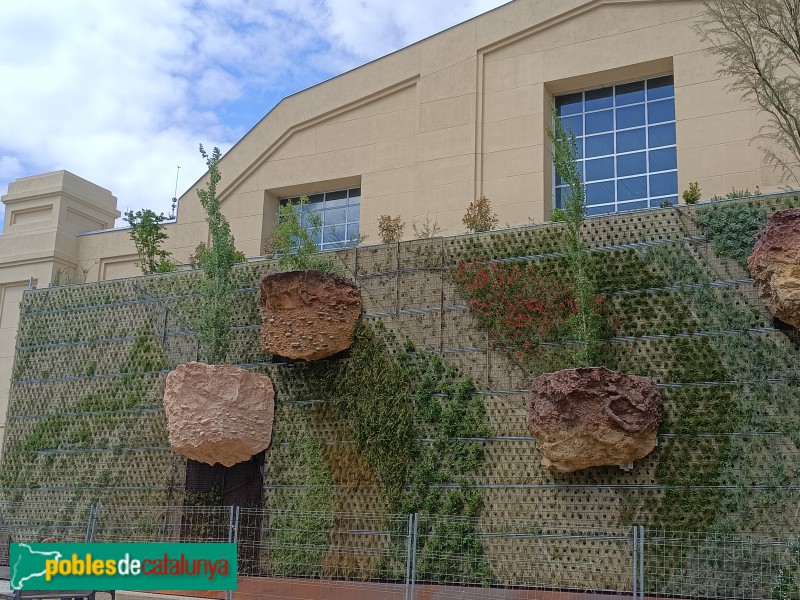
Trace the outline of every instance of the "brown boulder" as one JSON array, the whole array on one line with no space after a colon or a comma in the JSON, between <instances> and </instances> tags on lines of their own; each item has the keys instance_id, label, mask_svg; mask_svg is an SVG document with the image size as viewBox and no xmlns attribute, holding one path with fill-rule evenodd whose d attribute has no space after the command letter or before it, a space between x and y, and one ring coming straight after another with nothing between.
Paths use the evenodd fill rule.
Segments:
<instances>
[{"instance_id":1,"label":"brown boulder","mask_svg":"<svg viewBox=\"0 0 800 600\"><path fill-rule=\"evenodd\" d=\"M661 395L654 383L647 378L629 375L603 368L576 368L542 375L534 381L529 398L528 425L542 454L542 464L545 468L560 472L570 472L601 465L624 465L644 457L654 449L661 416Z\"/></svg>"},{"instance_id":2,"label":"brown boulder","mask_svg":"<svg viewBox=\"0 0 800 600\"><path fill-rule=\"evenodd\" d=\"M270 378L227 365L209 365L193 361L178 367L167 375L164 398L164 403L170 445L175 452L189 458L212 465L218 463L228 466L244 461L270 446L274 416L274 390Z\"/></svg>"},{"instance_id":3,"label":"brown boulder","mask_svg":"<svg viewBox=\"0 0 800 600\"><path fill-rule=\"evenodd\" d=\"M784 322L796 327L800 327L800 209L792 209L777 212L770 218L765 229L758 235L755 247L748 261L748 267L755 281L761 297L771 313Z\"/></svg>"},{"instance_id":4,"label":"brown boulder","mask_svg":"<svg viewBox=\"0 0 800 600\"><path fill-rule=\"evenodd\" d=\"M312 361L331 356L350 347L352 343L355 327L361 312L361 293L354 283L344 278L320 271L313 270L274 273L262 276L260 290L263 320L262 337L262 348L269 353L293 359Z\"/></svg>"}]
</instances>

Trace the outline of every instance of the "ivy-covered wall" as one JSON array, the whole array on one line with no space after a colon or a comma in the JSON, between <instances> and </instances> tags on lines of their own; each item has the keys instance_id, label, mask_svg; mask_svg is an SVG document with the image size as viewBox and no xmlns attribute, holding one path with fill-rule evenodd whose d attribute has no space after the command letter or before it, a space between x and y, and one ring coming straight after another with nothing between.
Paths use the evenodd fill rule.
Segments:
<instances>
[{"instance_id":1,"label":"ivy-covered wall","mask_svg":"<svg viewBox=\"0 0 800 600\"><path fill-rule=\"evenodd\" d=\"M365 310L349 359L306 365L274 364L259 348L258 276L273 267L266 261L236 268L234 339L227 361L273 377L277 391L275 433L265 461L264 507L284 511L286 538L274 542L285 549L269 568L284 575L346 575L349 568L364 572L347 551L323 557L327 542L346 549L349 538L336 530L330 514L422 513L421 527L436 527L420 550L418 570L425 579L494 583L514 576L499 569L525 542L479 537L475 518L425 524L425 514L480 518L481 527L499 530L521 521L565 529L641 524L673 530L729 532L786 532L797 528L800 509L795 482L800 471L800 403L797 348L772 323L741 266L742 248L773 211L800 203L793 195L591 218L585 227L603 320L598 356L604 366L654 378L663 392L664 416L656 451L627 470L608 466L565 475L545 471L526 425L528 388L535 375L571 365L573 342L556 309L528 305L537 317L529 319L516 303L512 320L475 309L486 293L469 284L477 277L506 277L492 291L527 300L558 283L570 286L560 224L459 237L350 249L334 256L361 287ZM98 501L107 506L179 505L184 499L185 460L169 451L161 401L166 374L178 364L203 356L192 331L197 319L198 274L191 272L32 291L23 300L0 484L0 498L43 522L56 523ZM403 574L403 562L373 560L374 576L393 579ZM319 541L297 546L290 536L295 529L319 531ZM451 559L465 551L473 558L468 564ZM538 280L550 285L510 285Z\"/></svg>"}]
</instances>

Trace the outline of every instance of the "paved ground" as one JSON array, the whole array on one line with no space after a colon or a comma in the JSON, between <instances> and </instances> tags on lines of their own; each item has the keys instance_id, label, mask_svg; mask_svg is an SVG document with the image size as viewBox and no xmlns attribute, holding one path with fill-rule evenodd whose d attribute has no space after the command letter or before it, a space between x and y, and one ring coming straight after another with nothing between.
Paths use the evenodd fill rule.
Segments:
<instances>
[{"instance_id":1,"label":"paved ground","mask_svg":"<svg viewBox=\"0 0 800 600\"><path fill-rule=\"evenodd\" d=\"M117 600L193 600L193 597L183 596L177 596L162 594L156 594L144 592L117 591L116 596ZM0 580L0 592L11 590L10 589L8 580ZM101 594L96 597L100 600L108 600L108 595Z\"/></svg>"}]
</instances>

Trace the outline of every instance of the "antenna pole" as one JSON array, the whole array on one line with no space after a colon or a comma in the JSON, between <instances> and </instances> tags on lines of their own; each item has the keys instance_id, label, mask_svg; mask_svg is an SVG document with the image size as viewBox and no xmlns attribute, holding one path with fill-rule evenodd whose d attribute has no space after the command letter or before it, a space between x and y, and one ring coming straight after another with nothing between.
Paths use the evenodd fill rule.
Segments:
<instances>
[{"instance_id":1,"label":"antenna pole","mask_svg":"<svg viewBox=\"0 0 800 600\"><path fill-rule=\"evenodd\" d=\"M173 193L173 198L177 198L177 192L179 173L181 168L179 164L177 167L176 178L174 194Z\"/></svg>"},{"instance_id":2,"label":"antenna pole","mask_svg":"<svg viewBox=\"0 0 800 600\"><path fill-rule=\"evenodd\" d=\"M174 192L172 200L172 213L170 216L171 218L175 218L175 212L177 204L177 190L180 170L181 168L179 164L177 167L175 186Z\"/></svg>"}]
</instances>

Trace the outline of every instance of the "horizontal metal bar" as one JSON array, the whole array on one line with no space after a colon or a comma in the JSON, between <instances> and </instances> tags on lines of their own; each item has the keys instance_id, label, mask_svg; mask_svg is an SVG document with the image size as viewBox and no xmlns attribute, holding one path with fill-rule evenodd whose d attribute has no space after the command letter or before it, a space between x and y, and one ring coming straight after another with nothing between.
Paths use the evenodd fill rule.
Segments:
<instances>
[{"instance_id":1,"label":"horizontal metal bar","mask_svg":"<svg viewBox=\"0 0 800 600\"><path fill-rule=\"evenodd\" d=\"M586 489L643 489L654 490L687 489L685 484L647 484L621 483L617 484L603 483L570 484L564 483L515 484L501 483L442 483L438 484L429 484L431 489L529 489L533 490ZM690 489L710 489L734 491L777 491L800 492L800 486L777 486L755 485L748 486L734 485L705 485L692 485ZM263 489L311 489L320 486L312 486L300 484L265 484ZM345 484L333 484L334 489L345 489L349 487ZM410 485L405 489L411 489Z\"/></svg>"},{"instance_id":2,"label":"horizontal metal bar","mask_svg":"<svg viewBox=\"0 0 800 600\"><path fill-rule=\"evenodd\" d=\"M20 491L28 491L51 492L96 489L118 491L162 491L166 488L162 486L120 486L98 485L84 485L82 486L50 486L28 487L4 487L3 490Z\"/></svg>"},{"instance_id":3,"label":"horizontal metal bar","mask_svg":"<svg viewBox=\"0 0 800 600\"><path fill-rule=\"evenodd\" d=\"M23 450L5 451L9 455L30 453L40 455L58 455L81 454L115 453L122 452L142 452L169 451L172 449L168 446L154 446L150 447L124 447L114 448L60 449L38 450L27 451Z\"/></svg>"},{"instance_id":4,"label":"horizontal metal bar","mask_svg":"<svg viewBox=\"0 0 800 600\"><path fill-rule=\"evenodd\" d=\"M7 455L34 453L38 455L77 454L88 453L144 452L167 451L172 449L168 446L150 446L146 447L102 448L84 448L37 450L32 451L20 450L6 450ZM656 435L660 439L685 439L689 440L697 438L712 439L720 437L783 437L790 438L790 435L779 432L729 432L727 433L665 433ZM473 443L506 442L535 442L535 436L492 436L488 437L467 437L449 438L456 441ZM353 445L357 442L350 440L322 440L321 443L329 447ZM436 438L416 438L416 441L426 444L431 444L435 442ZM275 441L275 445L285 447L291 446L294 442L286 441Z\"/></svg>"},{"instance_id":5,"label":"horizontal metal bar","mask_svg":"<svg viewBox=\"0 0 800 600\"><path fill-rule=\"evenodd\" d=\"M16 346L17 350L22 351L36 349L70 348L89 345L125 342L131 342L136 340L136 336L120 336L122 337L103 338L92 340L84 340L72 342L59 342L36 345Z\"/></svg>"},{"instance_id":6,"label":"horizontal metal bar","mask_svg":"<svg viewBox=\"0 0 800 600\"><path fill-rule=\"evenodd\" d=\"M10 524L3 522L0 526L0 530L16 530L39 529L54 529L58 530L69 529L78 529L82 531L86 529L86 525L50 525L28 524L30 525L22 524Z\"/></svg>"},{"instance_id":7,"label":"horizontal metal bar","mask_svg":"<svg viewBox=\"0 0 800 600\"><path fill-rule=\"evenodd\" d=\"M102 411L87 411L67 412L19 415L9 415L7 420L35 420L57 416L62 417L100 416L105 415L128 414L159 413L165 412L163 407L153 407L151 408L125 409Z\"/></svg>"},{"instance_id":8,"label":"horizontal metal bar","mask_svg":"<svg viewBox=\"0 0 800 600\"><path fill-rule=\"evenodd\" d=\"M731 386L751 385L763 383L767 384L796 383L800 375L795 375L779 377L771 377L758 380L701 381L697 382L656 382L655 385L660 388ZM47 378L20 380L12 380L12 384L19 385L29 385L43 383L58 383L91 380L106 380L126 376L142 376L158 374L168 374L172 370L166 370L103 374L88 376L68 376L57 378ZM292 368L295 364L266 362L239 363L233 366L246 369L268 366L281 369L286 368ZM480 392L484 395L499 395L504 394L517 395L529 392L526 390L493 390ZM433 355L440 353L433 351L424 351L424 353Z\"/></svg>"}]
</instances>

